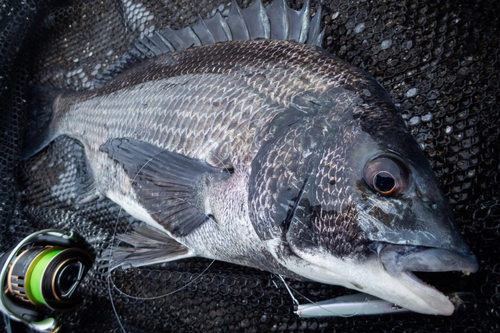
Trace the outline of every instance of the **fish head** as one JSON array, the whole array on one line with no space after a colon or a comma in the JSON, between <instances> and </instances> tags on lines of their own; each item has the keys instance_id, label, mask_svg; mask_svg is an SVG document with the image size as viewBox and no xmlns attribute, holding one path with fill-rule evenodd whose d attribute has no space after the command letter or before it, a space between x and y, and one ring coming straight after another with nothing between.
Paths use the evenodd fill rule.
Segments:
<instances>
[{"instance_id":1,"label":"fish head","mask_svg":"<svg viewBox=\"0 0 500 333\"><path fill-rule=\"evenodd\" d=\"M303 121L290 121L281 134L262 148L253 163L249 189L250 215L257 233L273 256L289 270L305 278L320 282L340 285L374 295L414 311L428 314L451 315L455 308L442 293L417 278L412 272L477 271L478 265L457 227L449 203L440 189L432 169L420 148L394 109L382 110L378 119L356 114L354 107L347 118L334 121L325 116Z\"/></svg>"}]
</instances>

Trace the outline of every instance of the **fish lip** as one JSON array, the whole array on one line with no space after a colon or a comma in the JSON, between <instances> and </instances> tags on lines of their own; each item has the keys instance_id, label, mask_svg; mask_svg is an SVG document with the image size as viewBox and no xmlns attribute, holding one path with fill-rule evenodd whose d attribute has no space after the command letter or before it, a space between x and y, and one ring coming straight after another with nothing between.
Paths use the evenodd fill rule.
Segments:
<instances>
[{"instance_id":1,"label":"fish lip","mask_svg":"<svg viewBox=\"0 0 500 333\"><path fill-rule=\"evenodd\" d=\"M476 256L470 253L466 253L445 249L403 245L398 245L388 244L378 248L378 253L379 259L389 274L395 276L405 271L420 272L437 272L460 271L475 273L479 267Z\"/></svg>"},{"instance_id":2,"label":"fish lip","mask_svg":"<svg viewBox=\"0 0 500 333\"><path fill-rule=\"evenodd\" d=\"M477 272L479 265L475 255L468 253L463 253L444 249L397 245L391 244L379 247L378 251L379 261L387 273L396 278L412 292L417 295L423 300L440 315L451 315L454 311L454 306L443 293L433 286L428 284L416 276L413 272L440 272L461 271L467 274Z\"/></svg>"}]
</instances>

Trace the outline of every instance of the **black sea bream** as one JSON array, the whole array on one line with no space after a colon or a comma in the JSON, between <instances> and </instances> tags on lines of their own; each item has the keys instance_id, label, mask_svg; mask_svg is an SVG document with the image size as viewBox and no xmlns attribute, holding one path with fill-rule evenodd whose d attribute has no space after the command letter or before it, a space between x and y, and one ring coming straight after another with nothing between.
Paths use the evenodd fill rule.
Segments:
<instances>
[{"instance_id":1,"label":"black sea bream","mask_svg":"<svg viewBox=\"0 0 500 333\"><path fill-rule=\"evenodd\" d=\"M37 87L31 107L33 123L25 142L25 157L33 155L60 134L82 141L98 195L109 198L146 225L118 238L133 246L114 249L113 264L137 266L198 256L254 267L291 277L338 285L368 293L420 313L450 315L455 309L445 296L413 275L412 271L477 271L478 265L454 223L452 212L423 153L409 132L387 93L369 74L327 53L314 44L321 44L320 11L311 22L308 2L299 13L290 9L280 0L266 8L258 1L243 11L233 3L227 20L219 15L180 31L164 30L140 42L114 69L118 74L97 88L82 93Z\"/></svg>"}]
</instances>

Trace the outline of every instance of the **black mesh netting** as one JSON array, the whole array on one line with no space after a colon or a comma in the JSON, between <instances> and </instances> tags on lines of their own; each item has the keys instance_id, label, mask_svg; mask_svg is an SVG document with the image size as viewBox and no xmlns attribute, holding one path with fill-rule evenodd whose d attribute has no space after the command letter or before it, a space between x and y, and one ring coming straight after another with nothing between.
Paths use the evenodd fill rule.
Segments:
<instances>
[{"instance_id":1,"label":"black mesh netting","mask_svg":"<svg viewBox=\"0 0 500 333\"><path fill-rule=\"evenodd\" d=\"M445 1L391 0L377 2L335 0L324 4L323 23L326 27L325 47L328 51L373 74L392 96L431 162L444 190L451 202L461 230L480 262L480 272L469 276L452 273L430 276L426 279L443 291L467 291L475 293L476 307L463 314L446 317L435 317L413 314L357 318L301 319L293 315L293 302L280 280L269 273L204 259L193 259L145 268L114 271L108 282L106 270L97 261L82 287L86 297L82 308L63 317L68 332L120 332L119 319L127 332L160 331L316 331L495 332L500 332L500 181L499 106L500 6L498 1ZM83 235L98 257L109 244L114 232L124 232L133 222L114 204L107 200L77 205L75 197L87 184L83 148L73 140L62 136L41 153L23 164L16 159L23 129L23 115L29 83L77 89L92 89L92 80L129 49L140 38L163 27L181 28L196 21L198 14L207 19L216 7L224 11L228 2L201 0L121 0L65 1L5 0L0 5L0 226L1 251L6 250L30 232L49 227L74 230ZM349 292L342 288L287 280L297 298L303 303L308 302L302 295L312 300L323 300ZM290 4L295 9L302 7L299 0Z\"/></svg>"}]
</instances>

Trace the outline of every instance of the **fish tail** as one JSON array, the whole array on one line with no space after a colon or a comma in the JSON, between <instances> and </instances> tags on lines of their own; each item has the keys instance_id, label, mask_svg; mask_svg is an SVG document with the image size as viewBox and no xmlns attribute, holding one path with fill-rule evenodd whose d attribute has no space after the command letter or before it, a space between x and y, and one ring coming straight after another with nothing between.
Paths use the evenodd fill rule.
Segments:
<instances>
[{"instance_id":1,"label":"fish tail","mask_svg":"<svg viewBox=\"0 0 500 333\"><path fill-rule=\"evenodd\" d=\"M54 124L54 108L54 103L56 99L64 91L61 89L34 85L31 90L26 118L27 123L25 129L20 157L22 161L34 155L47 146L57 135Z\"/></svg>"}]
</instances>

